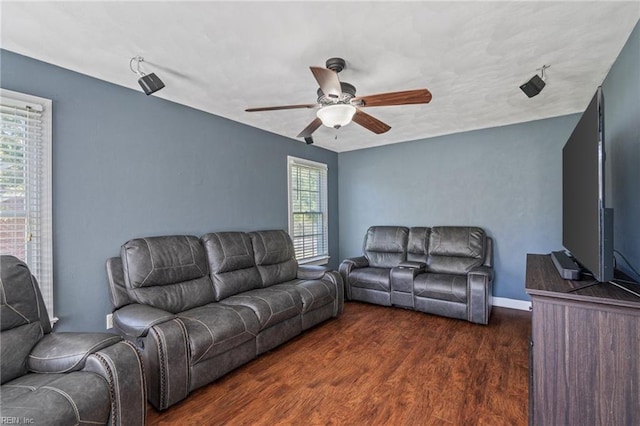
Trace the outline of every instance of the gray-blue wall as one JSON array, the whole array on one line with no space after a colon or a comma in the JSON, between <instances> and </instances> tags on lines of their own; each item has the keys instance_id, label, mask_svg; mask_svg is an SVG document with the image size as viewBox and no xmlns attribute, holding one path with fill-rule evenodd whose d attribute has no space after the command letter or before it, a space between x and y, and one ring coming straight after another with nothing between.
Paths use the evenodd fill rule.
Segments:
<instances>
[{"instance_id":1,"label":"gray-blue wall","mask_svg":"<svg viewBox=\"0 0 640 426\"><path fill-rule=\"evenodd\" d=\"M618 58L611 69L603 84L603 92L605 100L605 143L607 155L606 169L607 191L606 203L614 209L614 248L625 256L636 270L640 272L640 23L638 23ZM638 279L627 265L617 255L618 267Z\"/></svg>"},{"instance_id":2,"label":"gray-blue wall","mask_svg":"<svg viewBox=\"0 0 640 426\"><path fill-rule=\"evenodd\" d=\"M561 152L580 115L562 117L481 130L339 154L340 254L342 258L359 255L365 230L372 225L434 226L439 225L470 225L483 227L494 239L496 277L494 296L525 300L524 281L526 253L545 253L562 248L561 233L561 209L562 197Z\"/></svg>"},{"instance_id":3,"label":"gray-blue wall","mask_svg":"<svg viewBox=\"0 0 640 426\"><path fill-rule=\"evenodd\" d=\"M484 227L495 240L496 282L494 296L527 300L524 283L526 253L545 253L562 248L561 150L581 115L577 114L567 116L345 153L339 154L340 238L340 258L360 255L363 235L368 226L378 224L427 225L475 225ZM607 205L614 208L614 247L628 259L636 270L640 270L640 137L640 22L636 27L603 83L605 102L605 133L607 156ZM630 269L618 257L618 267L630 273Z\"/></svg>"},{"instance_id":4,"label":"gray-blue wall","mask_svg":"<svg viewBox=\"0 0 640 426\"><path fill-rule=\"evenodd\" d=\"M287 154L328 164L329 204L330 213L329 232L331 266L338 268L338 182L336 153L304 144L193 109L6 51L0 50L0 84L4 88L53 100L53 143L54 251L55 313L61 319L57 330L105 330L105 316L110 310L104 266L107 257L118 255L121 244L133 237L176 234L192 234L198 236L210 231L230 230L287 229Z\"/></svg>"}]
</instances>

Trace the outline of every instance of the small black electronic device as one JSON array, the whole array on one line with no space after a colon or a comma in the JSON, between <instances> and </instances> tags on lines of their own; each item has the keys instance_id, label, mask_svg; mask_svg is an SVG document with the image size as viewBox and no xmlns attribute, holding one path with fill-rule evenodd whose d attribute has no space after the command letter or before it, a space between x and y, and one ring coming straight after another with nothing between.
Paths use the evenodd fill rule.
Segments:
<instances>
[{"instance_id":1,"label":"small black electronic device","mask_svg":"<svg viewBox=\"0 0 640 426\"><path fill-rule=\"evenodd\" d=\"M579 280L581 277L581 270L580 266L569 257L565 252L561 251L555 251L551 253L551 258L558 272L563 279L570 280Z\"/></svg>"},{"instance_id":2,"label":"small black electronic device","mask_svg":"<svg viewBox=\"0 0 640 426\"><path fill-rule=\"evenodd\" d=\"M149 95L165 87L164 83L154 74L156 73L152 73L141 76L138 80L138 82L143 89L146 95Z\"/></svg>"},{"instance_id":3,"label":"small black electronic device","mask_svg":"<svg viewBox=\"0 0 640 426\"><path fill-rule=\"evenodd\" d=\"M531 98L539 94L546 85L545 81L539 76L536 74L527 82L521 85L520 88L529 98Z\"/></svg>"}]
</instances>

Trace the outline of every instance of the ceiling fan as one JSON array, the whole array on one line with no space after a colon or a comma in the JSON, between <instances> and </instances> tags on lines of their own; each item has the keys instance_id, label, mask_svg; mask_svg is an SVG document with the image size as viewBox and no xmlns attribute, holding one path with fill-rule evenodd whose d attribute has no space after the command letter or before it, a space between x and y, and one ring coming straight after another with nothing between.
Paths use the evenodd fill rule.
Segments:
<instances>
[{"instance_id":1,"label":"ceiling fan","mask_svg":"<svg viewBox=\"0 0 640 426\"><path fill-rule=\"evenodd\" d=\"M244 111L251 112L307 108L319 108L315 119L296 136L308 140L315 131L323 124L328 127L339 128L353 121L376 134L383 134L392 127L359 109L365 107L388 106L429 103L433 95L426 89L392 92L366 96L356 96L356 88L351 84L339 81L338 74L345 68L346 62L341 58L331 58L326 61L326 68L310 66L311 71L320 87L317 91L317 103L253 108L249 108Z\"/></svg>"}]
</instances>

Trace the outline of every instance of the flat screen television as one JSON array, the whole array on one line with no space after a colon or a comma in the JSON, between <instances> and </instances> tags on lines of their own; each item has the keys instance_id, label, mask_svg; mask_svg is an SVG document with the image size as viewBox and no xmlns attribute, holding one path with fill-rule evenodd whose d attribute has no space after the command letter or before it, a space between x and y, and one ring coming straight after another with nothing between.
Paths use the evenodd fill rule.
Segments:
<instances>
[{"instance_id":1,"label":"flat screen television","mask_svg":"<svg viewBox=\"0 0 640 426\"><path fill-rule=\"evenodd\" d=\"M565 145L562 154L563 193L562 197L563 205L563 245L571 254L581 267L592 274L597 281L606 282L613 279L614 265L613 242L613 209L605 207L605 159L604 120L604 100L601 87L599 87Z\"/></svg>"}]
</instances>

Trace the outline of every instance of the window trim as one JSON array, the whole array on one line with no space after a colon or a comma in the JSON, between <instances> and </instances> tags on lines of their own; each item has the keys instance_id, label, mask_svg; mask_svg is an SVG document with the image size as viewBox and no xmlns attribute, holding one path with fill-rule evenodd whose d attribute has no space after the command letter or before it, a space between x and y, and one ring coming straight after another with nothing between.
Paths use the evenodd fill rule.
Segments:
<instances>
[{"instance_id":1,"label":"window trim","mask_svg":"<svg viewBox=\"0 0 640 426\"><path fill-rule=\"evenodd\" d=\"M296 164L321 169L323 169L326 175L326 189L323 193L323 204L326 210L326 213L323 218L323 227L326 231L327 250L327 254L310 258L301 259L297 259L299 264L314 265L324 265L328 264L330 258L329 253L329 247L328 214L329 210L328 199L328 166L327 164L292 156L287 156L287 186L288 208L288 224L289 234L293 240L294 237L293 208L291 172L292 165Z\"/></svg>"},{"instance_id":2,"label":"window trim","mask_svg":"<svg viewBox=\"0 0 640 426\"><path fill-rule=\"evenodd\" d=\"M53 276L54 272L53 243L53 221L52 170L53 166L52 147L52 100L31 95L0 88L0 102L5 101L8 105L19 106L38 106L42 108L41 114L42 124L42 153L44 157L42 167L43 176L41 200L42 205L41 212L41 264L46 266L44 275L37 278L48 314L53 324L56 320L54 310L54 281Z\"/></svg>"}]
</instances>

